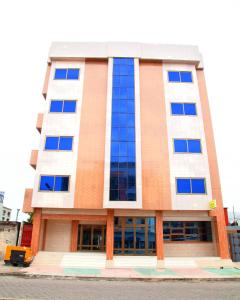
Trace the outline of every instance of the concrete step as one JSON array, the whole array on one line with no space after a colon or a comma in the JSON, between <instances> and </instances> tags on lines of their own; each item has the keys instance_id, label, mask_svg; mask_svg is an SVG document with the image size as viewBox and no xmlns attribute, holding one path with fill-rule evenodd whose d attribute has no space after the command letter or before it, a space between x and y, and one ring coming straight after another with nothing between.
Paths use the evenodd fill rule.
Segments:
<instances>
[{"instance_id":1,"label":"concrete step","mask_svg":"<svg viewBox=\"0 0 240 300\"><path fill-rule=\"evenodd\" d=\"M80 268L105 268L106 262L106 254L104 253L68 253L63 256L61 263L61 266L65 268L69 267L69 268L73 267Z\"/></svg>"},{"instance_id":2,"label":"concrete step","mask_svg":"<svg viewBox=\"0 0 240 300\"><path fill-rule=\"evenodd\" d=\"M64 253L62 252L51 252L39 251L35 257L32 263L32 266L59 266L64 255Z\"/></svg>"},{"instance_id":3,"label":"concrete step","mask_svg":"<svg viewBox=\"0 0 240 300\"><path fill-rule=\"evenodd\" d=\"M151 268L155 268L157 264L157 260L156 256L114 256L113 261L113 267L118 268L133 268L138 267Z\"/></svg>"}]
</instances>

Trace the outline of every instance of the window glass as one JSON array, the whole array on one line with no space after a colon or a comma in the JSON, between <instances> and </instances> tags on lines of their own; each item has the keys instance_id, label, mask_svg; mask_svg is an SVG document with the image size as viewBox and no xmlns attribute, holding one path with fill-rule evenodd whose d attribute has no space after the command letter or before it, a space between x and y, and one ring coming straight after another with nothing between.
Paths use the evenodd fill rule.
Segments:
<instances>
[{"instance_id":1,"label":"window glass","mask_svg":"<svg viewBox=\"0 0 240 300\"><path fill-rule=\"evenodd\" d=\"M188 152L193 153L201 153L201 143L199 139L191 139L187 141L188 143Z\"/></svg>"},{"instance_id":2,"label":"window glass","mask_svg":"<svg viewBox=\"0 0 240 300\"><path fill-rule=\"evenodd\" d=\"M183 104L181 103L171 103L171 111L173 115L183 115L184 113L183 108Z\"/></svg>"},{"instance_id":3,"label":"window glass","mask_svg":"<svg viewBox=\"0 0 240 300\"><path fill-rule=\"evenodd\" d=\"M76 112L76 100L66 100L68 101L64 101L63 113L64 112Z\"/></svg>"},{"instance_id":4,"label":"window glass","mask_svg":"<svg viewBox=\"0 0 240 300\"><path fill-rule=\"evenodd\" d=\"M72 150L72 147L73 137L60 137L59 146L59 150Z\"/></svg>"},{"instance_id":5,"label":"window glass","mask_svg":"<svg viewBox=\"0 0 240 300\"><path fill-rule=\"evenodd\" d=\"M191 188L190 179L177 179L177 193L182 194L180 193L185 194L191 193Z\"/></svg>"},{"instance_id":6,"label":"window glass","mask_svg":"<svg viewBox=\"0 0 240 300\"><path fill-rule=\"evenodd\" d=\"M203 179L191 179L192 191L193 194L204 194L206 193L205 188L205 180Z\"/></svg>"},{"instance_id":7,"label":"window glass","mask_svg":"<svg viewBox=\"0 0 240 300\"><path fill-rule=\"evenodd\" d=\"M181 82L192 82L192 73L188 71L182 71L180 72Z\"/></svg>"},{"instance_id":8,"label":"window glass","mask_svg":"<svg viewBox=\"0 0 240 300\"><path fill-rule=\"evenodd\" d=\"M57 150L58 148L59 137L46 137L45 146L45 150Z\"/></svg>"},{"instance_id":9,"label":"window glass","mask_svg":"<svg viewBox=\"0 0 240 300\"><path fill-rule=\"evenodd\" d=\"M51 103L50 108L50 112L62 112L63 106L63 101L59 100L52 100Z\"/></svg>"},{"instance_id":10,"label":"window glass","mask_svg":"<svg viewBox=\"0 0 240 300\"><path fill-rule=\"evenodd\" d=\"M67 69L55 69L55 72L54 79L66 79L67 71Z\"/></svg>"},{"instance_id":11,"label":"window glass","mask_svg":"<svg viewBox=\"0 0 240 300\"><path fill-rule=\"evenodd\" d=\"M57 191L68 191L69 179L69 177L67 176L56 176L55 179L55 183L54 190Z\"/></svg>"},{"instance_id":12,"label":"window glass","mask_svg":"<svg viewBox=\"0 0 240 300\"><path fill-rule=\"evenodd\" d=\"M54 176L41 176L40 179L40 191L53 191L54 185Z\"/></svg>"},{"instance_id":13,"label":"window glass","mask_svg":"<svg viewBox=\"0 0 240 300\"><path fill-rule=\"evenodd\" d=\"M169 71L168 74L168 78L169 82L180 82L180 75L178 71Z\"/></svg>"},{"instance_id":14,"label":"window glass","mask_svg":"<svg viewBox=\"0 0 240 300\"><path fill-rule=\"evenodd\" d=\"M68 69L67 75L67 79L70 80L78 80L79 76L79 69L70 69L72 68Z\"/></svg>"},{"instance_id":15,"label":"window glass","mask_svg":"<svg viewBox=\"0 0 240 300\"><path fill-rule=\"evenodd\" d=\"M196 109L196 104L194 103L184 103L184 109L185 115L195 115L197 114Z\"/></svg>"},{"instance_id":16,"label":"window glass","mask_svg":"<svg viewBox=\"0 0 240 300\"><path fill-rule=\"evenodd\" d=\"M182 140L180 139L174 139L174 151L177 153L184 153L188 152L187 147L187 141L183 139Z\"/></svg>"}]
</instances>

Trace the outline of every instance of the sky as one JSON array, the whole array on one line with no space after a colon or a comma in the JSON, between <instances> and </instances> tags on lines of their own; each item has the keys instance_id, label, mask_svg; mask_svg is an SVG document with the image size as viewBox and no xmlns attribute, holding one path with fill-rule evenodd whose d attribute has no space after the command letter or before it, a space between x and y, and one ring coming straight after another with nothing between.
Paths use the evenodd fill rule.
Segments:
<instances>
[{"instance_id":1,"label":"sky","mask_svg":"<svg viewBox=\"0 0 240 300\"><path fill-rule=\"evenodd\" d=\"M234 0L206 0L197 1L193 0L149 0L145 1L125 0L118 1L96 0L65 0L32 1L26 0L9 0L0 2L0 63L1 67L0 76L1 87L0 110L0 135L1 139L0 154L0 191L5 191L5 205L14 209L12 217L14 221L17 208L22 208L25 188L32 188L34 178L34 171L29 165L30 154L32 149L39 149L39 134L35 128L37 115L44 110L45 101L41 94L45 74L48 51L52 41L124 41L171 44L183 44L198 45L204 59L205 71L219 165L224 204L231 210L234 204L236 210L240 211L240 196L238 192L240 181L240 157L237 153L240 149L240 100L239 96L240 78L240 0ZM25 219L24 214L20 214L20 219Z\"/></svg>"}]
</instances>

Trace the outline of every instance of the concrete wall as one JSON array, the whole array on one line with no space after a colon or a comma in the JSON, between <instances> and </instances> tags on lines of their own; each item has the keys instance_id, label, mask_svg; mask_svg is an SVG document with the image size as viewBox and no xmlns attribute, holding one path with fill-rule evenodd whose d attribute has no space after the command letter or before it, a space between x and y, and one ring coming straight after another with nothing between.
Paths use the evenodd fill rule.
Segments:
<instances>
[{"instance_id":1,"label":"concrete wall","mask_svg":"<svg viewBox=\"0 0 240 300\"><path fill-rule=\"evenodd\" d=\"M58 252L64 251L68 252L70 251L71 231L71 221L48 220L46 230L46 232L45 251L54 251Z\"/></svg>"},{"instance_id":2,"label":"concrete wall","mask_svg":"<svg viewBox=\"0 0 240 300\"><path fill-rule=\"evenodd\" d=\"M170 169L170 176L172 200L172 210L209 210L209 202L212 198L212 193L206 144L199 93L195 65L163 64L164 89L165 93L166 109L168 136ZM175 177L201 177L206 178L206 183L207 195L176 195ZM173 144L173 138L192 138L201 139L202 150L201 154L179 154L174 153ZM197 116L172 116L170 104L172 102L191 102L196 103L197 111ZM168 82L168 71L172 70L183 71L192 71L193 83L176 83Z\"/></svg>"},{"instance_id":3,"label":"concrete wall","mask_svg":"<svg viewBox=\"0 0 240 300\"><path fill-rule=\"evenodd\" d=\"M0 222L0 260L3 258L5 251L6 246L11 245L16 245L18 233L18 224L20 223L14 222Z\"/></svg>"},{"instance_id":4,"label":"concrete wall","mask_svg":"<svg viewBox=\"0 0 240 300\"><path fill-rule=\"evenodd\" d=\"M33 194L32 205L34 207L51 207L74 208L74 196L76 177L76 170L77 162L80 124L83 86L84 74L84 61L80 62L53 62L51 66L50 77L45 109L38 157ZM69 192L39 192L40 174L45 175L70 175L70 181ZM45 142L46 136L62 136L73 136L73 151L44 151ZM77 100L76 113L49 113L50 107L50 103L52 99L67 100ZM79 80L54 80L55 68L80 68L80 76Z\"/></svg>"}]
</instances>

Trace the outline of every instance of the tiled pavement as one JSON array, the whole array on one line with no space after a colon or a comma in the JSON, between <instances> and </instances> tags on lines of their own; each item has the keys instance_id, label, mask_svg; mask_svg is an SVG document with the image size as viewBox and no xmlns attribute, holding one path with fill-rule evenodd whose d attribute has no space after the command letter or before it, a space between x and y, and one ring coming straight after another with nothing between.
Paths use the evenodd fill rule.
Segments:
<instances>
[{"instance_id":1,"label":"tiled pavement","mask_svg":"<svg viewBox=\"0 0 240 300\"><path fill-rule=\"evenodd\" d=\"M238 278L240 279L240 266L229 268L193 268L165 268L161 269L151 268L145 268L141 267L135 268L84 268L53 266L31 266L28 268L20 268L16 267L6 266L0 263L0 274L7 274L27 275L54 276L67 277L69 276L87 278L109 278L144 279L159 279L163 278L168 279L174 278L181 279L188 279L192 278L195 279Z\"/></svg>"}]
</instances>

